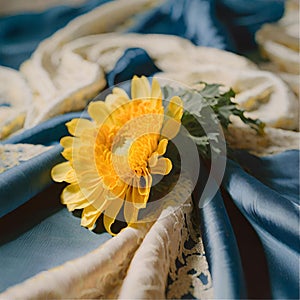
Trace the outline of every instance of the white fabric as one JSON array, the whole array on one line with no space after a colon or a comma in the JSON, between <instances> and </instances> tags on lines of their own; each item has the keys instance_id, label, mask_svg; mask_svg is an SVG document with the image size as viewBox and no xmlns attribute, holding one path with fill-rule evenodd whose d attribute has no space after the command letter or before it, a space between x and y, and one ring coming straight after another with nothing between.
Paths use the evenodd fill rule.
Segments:
<instances>
[{"instance_id":1,"label":"white fabric","mask_svg":"<svg viewBox=\"0 0 300 300\"><path fill-rule=\"evenodd\" d=\"M199 298L212 298L213 294L212 283L199 230L199 224L192 222L193 205L190 197L183 205L165 208L156 222L141 223L132 228L126 228L115 237L109 240L99 248L84 256L66 263L58 267L41 273L29 279L22 283L10 288L0 295L1 299L91 299L106 299L110 298L131 299L149 299L180 298L188 292ZM182 203L182 194L191 193L191 184L185 179L183 184L176 187L171 194L169 201ZM191 249L184 249L185 242L192 237L196 245ZM206 275L208 282L204 285L197 276L202 273ZM176 259L180 260L183 266L176 276ZM170 289L166 294L168 275L172 282ZM186 261L182 258L183 253L187 257Z\"/></svg>"},{"instance_id":2,"label":"white fabric","mask_svg":"<svg viewBox=\"0 0 300 300\"><path fill-rule=\"evenodd\" d=\"M9 289L0 295L1 299L67 299L77 298L81 299L98 298L114 298L117 289L126 273L126 270L136 249L144 237L147 227L142 227L138 229L128 228L118 235L104 244L98 249L84 256L72 261L67 262L63 265L48 271L43 272L23 283Z\"/></svg>"},{"instance_id":3,"label":"white fabric","mask_svg":"<svg viewBox=\"0 0 300 300\"><path fill-rule=\"evenodd\" d=\"M28 160L52 148L52 146L48 146L48 147L40 145L24 144L3 144L5 145L0 145L0 174L7 170Z\"/></svg>"},{"instance_id":4,"label":"white fabric","mask_svg":"<svg viewBox=\"0 0 300 300\"><path fill-rule=\"evenodd\" d=\"M122 31L135 20L135 15L153 5L157 5L160 1L144 1L130 0L130 2L118 1L106 4L94 10L71 21L68 25L40 44L30 59L23 64L20 69L27 82L27 86L21 89L26 89L34 95L32 100L28 95L30 104L25 117L24 128L29 128L52 117L66 112L84 109L89 100L97 95L106 84L105 73L111 70L126 48L131 47L140 47L145 49L156 64L164 72L157 76L172 78L188 84L192 84L198 81L217 82L233 87L237 93L236 100L243 108L247 110L250 117L258 117L270 127L292 130L298 129L298 110L299 102L295 95L285 83L273 73L259 70L252 62L245 58L228 52L215 49L195 46L191 42L175 36L108 33L112 31ZM22 108L21 103L11 118L10 125L6 127L5 137L22 127L20 120ZM235 148L245 144L243 140L239 140L244 134L235 134ZM289 146L276 144L277 150L282 151ZM1 70L11 79L11 71L6 68ZM290 139L297 140L299 136L289 132ZM6 101L11 101L7 93L2 92ZM7 108L0 107L0 117ZM273 139L266 136L269 144L273 144ZM249 150L255 151L254 147L248 142ZM277 131L280 138L283 131ZM272 137L277 135L273 129ZM265 154L274 153L266 150ZM292 142L291 149L296 145ZM256 138L253 134L248 136ZM294 85L298 85L294 79ZM235 127L241 127L239 123Z\"/></svg>"},{"instance_id":5,"label":"white fabric","mask_svg":"<svg viewBox=\"0 0 300 300\"><path fill-rule=\"evenodd\" d=\"M268 126L265 137L259 137L251 130L242 126L239 122L235 122L227 134L229 142L235 147L249 149L264 155L291 148L298 148L299 134L286 130L298 128L298 101L286 84L278 77L270 72L262 71L246 58L220 50L196 46L186 40L175 36L126 34L120 33L134 20L134 16L160 1L128 0L111 2L75 19L64 28L40 44L30 59L22 65L19 73L5 68L1 68L0 77L10 79L0 86L0 92L5 102L12 104L13 110L7 126L3 116L8 109L0 106L0 119L1 129L5 124L6 132L0 131L1 139L21 128L29 128L52 117L66 112L83 109L91 98L97 95L105 85L105 73L111 70L126 48L131 47L140 47L145 49L158 67L163 71L159 76L178 80L190 85L198 81L217 82L233 87L237 92L237 100L241 106L249 110L249 115L260 117ZM157 222L134 228L128 228L93 252L59 267L39 274L23 283L9 289L0 296L4 299L85 298L159 298L163 297L178 298L188 292L199 298L212 298L212 284L204 254L201 238L191 226L186 225L191 218L191 199L186 204L171 212L167 208ZM185 267L181 271L181 278L174 276L175 258L182 259L184 241L191 236L196 240L196 249L191 249ZM209 279L208 285L203 286L197 277L202 271ZM165 295L168 275L173 280L169 290ZM198 272L189 275L189 266ZM26 98L25 104L20 99L21 92ZM193 251L201 255L196 258L192 256ZM17 94L10 93L17 90Z\"/></svg>"},{"instance_id":6,"label":"white fabric","mask_svg":"<svg viewBox=\"0 0 300 300\"><path fill-rule=\"evenodd\" d=\"M0 66L0 140L6 138L13 132L23 128L24 123L28 108L32 103L32 92L21 73L12 69Z\"/></svg>"},{"instance_id":7,"label":"white fabric","mask_svg":"<svg viewBox=\"0 0 300 300\"><path fill-rule=\"evenodd\" d=\"M299 96L300 70L300 64L299 47L300 43L299 26L299 0L287 0L286 2L285 13L283 17L279 22L272 24L265 24L256 34L256 39L261 49L262 55L270 60L272 62L260 64L262 68L275 72L285 81L286 81L295 93Z\"/></svg>"}]
</instances>

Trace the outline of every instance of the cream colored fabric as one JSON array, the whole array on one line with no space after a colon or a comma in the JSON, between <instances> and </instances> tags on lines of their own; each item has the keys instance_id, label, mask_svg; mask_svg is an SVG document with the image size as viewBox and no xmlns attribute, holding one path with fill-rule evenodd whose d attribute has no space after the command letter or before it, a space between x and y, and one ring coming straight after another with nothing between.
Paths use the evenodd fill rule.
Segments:
<instances>
[{"instance_id":1,"label":"cream colored fabric","mask_svg":"<svg viewBox=\"0 0 300 300\"><path fill-rule=\"evenodd\" d=\"M21 71L26 77L35 96L33 109L29 112L25 122L25 127L30 127L55 115L75 109L83 109L92 96L96 95L106 84L104 74L112 70L116 62L122 55L125 49L129 47L141 47L147 51L158 67L166 72L179 71L191 67L196 63L200 69L201 65L221 63L231 68L254 67L251 63L242 57L223 51L201 47L196 47L189 41L174 36L129 34L118 34L112 33L82 37L69 42L62 47L54 50L49 50L61 40L55 36L41 44L31 59L21 66ZM52 61L46 59L51 51ZM54 59L61 62L56 67ZM85 79L78 85L78 81L81 77Z\"/></svg>"},{"instance_id":2,"label":"cream colored fabric","mask_svg":"<svg viewBox=\"0 0 300 300\"><path fill-rule=\"evenodd\" d=\"M279 153L286 150L293 149L299 149L300 137L299 132L292 131L279 129L269 128L265 128L265 135L258 135L254 130L242 125L238 126L234 126L230 125L228 129L225 133L226 139L232 148L235 148L247 150L252 153L259 156L264 156Z\"/></svg>"},{"instance_id":3,"label":"cream colored fabric","mask_svg":"<svg viewBox=\"0 0 300 300\"><path fill-rule=\"evenodd\" d=\"M298 129L298 108L299 104L294 94L284 82L277 76L269 72L254 69L244 68L237 68L229 67L224 64L223 66L211 65L206 65L199 67L198 66L191 68L187 71L172 73L157 74L158 77L169 78L185 83L192 86L198 82L203 81L210 83L218 83L223 84L228 87L232 87L236 94L235 100L241 108L247 111L246 116L253 118L258 118L265 122L269 127L289 129Z\"/></svg>"},{"instance_id":4,"label":"cream colored fabric","mask_svg":"<svg viewBox=\"0 0 300 300\"><path fill-rule=\"evenodd\" d=\"M48 146L48 147L40 145L24 144L3 144L5 145L0 145L0 174L9 169L42 153L52 148L52 146Z\"/></svg>"},{"instance_id":5,"label":"cream colored fabric","mask_svg":"<svg viewBox=\"0 0 300 300\"><path fill-rule=\"evenodd\" d=\"M8 103L7 107L0 106L0 134L3 139L17 130L30 128L54 116L67 112L84 109L87 103L106 86L105 74L111 70L126 48L131 47L140 47L146 50L155 63L163 72L158 77L177 80L190 86L200 81L221 83L234 88L237 93L236 102L248 111L249 116L260 118L268 124L265 136L257 136L254 131L233 120L233 124L226 133L228 140L233 147L247 149L260 155L266 155L289 149L299 148L299 134L289 130L298 128L298 101L288 86L274 73L261 70L246 58L225 51L195 46L191 42L175 36L129 34L121 33L135 21L135 17L151 6L156 5L161 1L139 0L128 0L109 3L73 20L68 25L40 44L30 59L23 64L19 72L4 68L0 69L0 92L4 103ZM156 222L134 228L128 228L93 252L85 256L38 275L4 292L0 298L7 299L82 298L142 298L146 299L161 298L179 298L188 292L198 298L209 298L213 296L212 283L200 234L190 221L192 217L192 206L190 198L185 204L175 209L166 208ZM285 65L286 76L294 76L295 55ZM193 249L184 249L184 243L189 237L193 239L196 245ZM204 285L198 277L202 272L208 277L208 284ZM184 265L177 270L175 264L176 258ZM171 282L167 288L168 277Z\"/></svg>"},{"instance_id":6,"label":"cream colored fabric","mask_svg":"<svg viewBox=\"0 0 300 300\"><path fill-rule=\"evenodd\" d=\"M116 299L150 299L179 298L188 293L200 299L213 298L212 282L197 222L193 222L193 207L191 197L180 206L166 207L162 212L157 221L139 224L134 228L127 228L104 244L98 249L84 256L66 263L56 268L41 273L28 280L9 289L0 295L0 299ZM173 202L182 203L182 194L186 195L191 192L191 185L186 179L181 186L177 186L169 196ZM185 249L185 242L192 237L196 245L191 249ZM208 282L204 285L198 277L201 273L205 274ZM176 259L180 260L183 265L178 271L176 265ZM171 279L171 285L167 287L168 275Z\"/></svg>"},{"instance_id":7,"label":"cream colored fabric","mask_svg":"<svg viewBox=\"0 0 300 300\"><path fill-rule=\"evenodd\" d=\"M157 3L159 1L141 0L143 1L131 0L126 1L115 1L97 8L87 14L80 16L72 21L64 28L58 31L51 37L42 42L33 54L31 59L25 62L21 67L21 71L25 76L31 89L34 94L33 104L27 115L24 127L28 128L54 116L70 111L79 110L84 108L88 100L95 96L105 85L105 75L102 67L95 63L88 60L80 53L68 51L68 45L75 40L88 36L125 29L127 22L137 14ZM87 48L90 46L88 42L81 48Z\"/></svg>"},{"instance_id":8,"label":"cream colored fabric","mask_svg":"<svg viewBox=\"0 0 300 300\"><path fill-rule=\"evenodd\" d=\"M299 0L288 0L286 3L285 13L282 19L276 23L270 24L265 24L256 34L256 39L261 49L262 54L265 58L269 59L271 63L263 63L260 67L275 72L285 81L289 84L293 91L299 96L300 72L300 62L299 47L300 43L299 26Z\"/></svg>"},{"instance_id":9,"label":"cream colored fabric","mask_svg":"<svg viewBox=\"0 0 300 300\"><path fill-rule=\"evenodd\" d=\"M212 281L205 255L201 237L199 231L199 224L193 220L192 211L193 207L190 200L182 206L176 209L170 207L164 210L157 222L153 225L133 258L121 288L119 298L124 299L163 299L167 296L168 299L179 299L185 295L190 294L199 299L213 299ZM185 248L185 243L191 238L196 244L192 249ZM204 285L198 277L201 273L207 276L208 283ZM180 268L175 264L178 258L182 265ZM166 283L168 275L170 283L166 292ZM147 270L146 272L141 270Z\"/></svg>"},{"instance_id":10,"label":"cream colored fabric","mask_svg":"<svg viewBox=\"0 0 300 300\"><path fill-rule=\"evenodd\" d=\"M261 70L246 58L221 50L195 46L190 42L176 36L128 34L120 33L135 21L137 13L141 13L151 6L156 5L161 1L137 0L128 1L116 1L104 5L90 12L75 19L52 36L41 43L30 59L22 65L20 78L24 77L27 83L22 90L27 90L29 104L25 117L22 105L16 106L14 112L10 118L8 129L2 134L2 138L12 133L23 125L25 129L36 125L52 117L66 112L84 109L87 103L102 90L106 83L104 74L111 70L126 48L131 47L140 47L145 49L158 67L164 72L158 76L172 78L184 83L191 84L201 80L209 82L218 82L234 88L237 93L236 101L247 111L250 117L258 117L270 127L279 128L286 130L298 130L298 112L299 102L292 91L278 76L271 72ZM291 134L293 138L293 144L280 146L276 143L277 152L288 148L294 148L298 136ZM245 146L242 134L235 134L235 147ZM3 77L12 72L8 69L2 69ZM7 108L0 107L0 116L6 113ZM293 82L295 91L298 82L293 78L289 82ZM255 151L254 146L248 143L250 150ZM295 76L292 74L280 75L284 77ZM4 92L6 101L11 100ZM268 138L270 145L274 139ZM280 138L282 131L277 131ZM272 136L276 136L274 129ZM249 136L255 139L254 134ZM270 154L269 150L264 154ZM29 96L30 92L34 97ZM114 31L119 33L110 33Z\"/></svg>"},{"instance_id":11,"label":"cream colored fabric","mask_svg":"<svg viewBox=\"0 0 300 300\"><path fill-rule=\"evenodd\" d=\"M48 1L42 0L29 1L19 0L0 0L0 14L3 15L16 14L18 13L43 11L44 10L50 8L54 6L60 5L77 6L87 1L85 0L46 0Z\"/></svg>"},{"instance_id":12,"label":"cream colored fabric","mask_svg":"<svg viewBox=\"0 0 300 300\"><path fill-rule=\"evenodd\" d=\"M243 124L237 117L231 117L232 124L224 132L227 141L232 148L247 150L256 155L263 156L275 154L290 149L300 149L300 135L298 131L299 121L299 104L296 97L286 84L278 77L272 73L259 70L235 69L222 66L204 66L200 71L195 67L187 72L173 73L161 73L157 75L161 78L173 79L179 82L183 82L191 86L197 86L196 83L202 81L210 83L218 83L223 84L227 87L232 87L236 93L235 101L246 111L245 115L252 118L258 118L267 123L264 135L258 135L256 131Z\"/></svg>"},{"instance_id":13,"label":"cream colored fabric","mask_svg":"<svg viewBox=\"0 0 300 300\"><path fill-rule=\"evenodd\" d=\"M104 244L98 249L80 258L70 261L59 267L41 273L23 283L9 289L0 296L1 299L60 299L88 299L103 298L101 299L114 298L117 296L117 291L122 282L129 264L135 252L145 235L149 226L135 228L128 228L118 235Z\"/></svg>"},{"instance_id":14,"label":"cream colored fabric","mask_svg":"<svg viewBox=\"0 0 300 300\"><path fill-rule=\"evenodd\" d=\"M32 92L21 73L12 69L0 66L0 140L6 138L12 133L22 128L23 128L24 123L28 108L32 103Z\"/></svg>"}]
</instances>

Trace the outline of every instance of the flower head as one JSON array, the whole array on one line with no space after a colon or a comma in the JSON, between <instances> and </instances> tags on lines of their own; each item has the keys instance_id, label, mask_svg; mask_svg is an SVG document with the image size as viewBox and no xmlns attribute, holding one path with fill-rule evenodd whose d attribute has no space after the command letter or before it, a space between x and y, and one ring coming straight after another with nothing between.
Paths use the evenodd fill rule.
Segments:
<instances>
[{"instance_id":1,"label":"flower head","mask_svg":"<svg viewBox=\"0 0 300 300\"><path fill-rule=\"evenodd\" d=\"M85 119L74 119L66 124L71 135L61 139L61 144L64 148L62 155L68 160L52 168L52 178L58 182L64 181L70 184L63 190L61 197L62 203L66 205L70 211L83 208L81 225L93 229L98 218L102 213L105 229L112 234L111 226L122 208L125 220L129 226L137 221L139 209L146 207L149 196L154 174L168 175L172 168L172 162L167 158L163 157L167 149L168 141L176 136L178 132L183 111L182 102L180 98L176 96L172 98L165 112L162 101L162 93L157 80L153 78L151 87L146 77L139 78L135 76L132 80L131 87L131 100L125 91L119 88L114 88L112 94L108 95L104 101L90 102L88 112L93 121Z\"/></svg>"}]
</instances>

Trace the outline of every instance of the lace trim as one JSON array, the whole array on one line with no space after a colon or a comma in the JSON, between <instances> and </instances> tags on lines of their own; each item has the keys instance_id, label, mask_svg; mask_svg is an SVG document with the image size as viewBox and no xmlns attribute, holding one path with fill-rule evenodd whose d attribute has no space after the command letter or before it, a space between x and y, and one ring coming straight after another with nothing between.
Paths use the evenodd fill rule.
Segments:
<instances>
[{"instance_id":1,"label":"lace trim","mask_svg":"<svg viewBox=\"0 0 300 300\"><path fill-rule=\"evenodd\" d=\"M122 299L159 299L168 298L177 299L184 298L188 295L198 299L213 298L212 282L205 255L198 225L193 218L193 205L190 197L185 203L175 209L170 207L165 209L159 218L150 229L143 242L135 254L128 270L127 275L123 283L119 296ZM191 187L190 183L187 179L180 187L173 191L171 198L181 197L185 194L183 190L190 192Z\"/></svg>"},{"instance_id":2,"label":"lace trim","mask_svg":"<svg viewBox=\"0 0 300 300\"><path fill-rule=\"evenodd\" d=\"M188 294L195 298L212 298L212 286L211 279L203 248L201 237L198 230L198 224L194 222L192 215L193 207L191 197L184 204L176 207L172 206L165 208L158 219L154 224L149 222L138 224L134 227L128 227L115 237L109 240L98 249L80 258L66 263L61 266L39 274L28 280L7 290L0 297L6 299L21 299L70 298L89 299L93 298L150 299L177 298L184 297ZM191 186L188 181L184 181L181 186L176 188L170 193L170 197L175 201L191 190Z\"/></svg>"},{"instance_id":3,"label":"lace trim","mask_svg":"<svg viewBox=\"0 0 300 300\"><path fill-rule=\"evenodd\" d=\"M169 284L166 293L168 299L192 298L201 299L209 299L213 298L213 293L212 280L207 261L199 228L201 227L193 215L191 210L184 217L184 225L181 231L181 243L178 255L171 266L168 277Z\"/></svg>"},{"instance_id":4,"label":"lace trim","mask_svg":"<svg viewBox=\"0 0 300 300\"><path fill-rule=\"evenodd\" d=\"M9 169L42 153L50 149L52 147L46 147L41 145L21 144L8 144L4 145L0 145L0 174Z\"/></svg>"},{"instance_id":5,"label":"lace trim","mask_svg":"<svg viewBox=\"0 0 300 300\"><path fill-rule=\"evenodd\" d=\"M134 253L141 242L150 225L138 229L128 228L123 231L117 236L109 240L98 249L80 258L68 262L59 267L40 273L22 283L10 288L0 296L1 299L74 299L115 298L123 279L126 275L126 271Z\"/></svg>"}]
</instances>

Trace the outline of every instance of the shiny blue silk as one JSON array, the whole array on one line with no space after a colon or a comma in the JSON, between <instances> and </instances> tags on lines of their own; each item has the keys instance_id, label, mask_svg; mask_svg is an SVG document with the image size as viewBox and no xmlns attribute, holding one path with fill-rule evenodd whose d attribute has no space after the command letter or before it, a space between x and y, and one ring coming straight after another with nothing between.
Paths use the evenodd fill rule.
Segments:
<instances>
[{"instance_id":1,"label":"shiny blue silk","mask_svg":"<svg viewBox=\"0 0 300 300\"><path fill-rule=\"evenodd\" d=\"M51 183L50 170L52 166L63 159L59 153L61 149L59 139L67 133L64 123L81 113L71 113L54 118L20 134L8 139L3 143L23 143L53 145L52 149L31 160L24 162L0 175L0 291L40 272L82 255L94 249L109 238L108 233L95 234L79 226L80 221L76 216L69 213L59 203L59 193L63 186ZM228 160L222 188L252 226L260 239L268 266L268 273L272 296L276 298L298 298L299 271L298 267L299 247L299 151L288 151L281 154L263 158L258 158L242 152L235 153L233 157L236 161ZM196 44L237 51L241 51L243 45L249 50L254 46L253 35L262 23L276 21L283 14L283 1L259 0L222 0L216 1L188 0L186 1L167 1L159 7L140 16L129 31L145 33L155 33L176 34L189 39ZM223 200L223 194L219 193L203 208L199 209L203 239L213 279L215 298L247 298L247 293L236 235ZM0 18L0 64L17 68L22 61L30 56L39 41L52 33L71 19L106 1L90 1L78 8L57 7L38 14L25 14ZM159 70L145 51L139 48L127 49L112 71L107 76L108 86L133 78L134 74L152 75ZM249 258L255 263L255 259L249 254Z\"/></svg>"},{"instance_id":2,"label":"shiny blue silk","mask_svg":"<svg viewBox=\"0 0 300 300\"><path fill-rule=\"evenodd\" d=\"M88 0L85 5L76 7L60 6L51 8L44 12L38 13L23 13L16 15L11 15L0 18L0 65L16 68L25 60L29 58L31 54L42 40L53 34L54 32L63 27L71 20L76 17L87 12L96 7L110 1L108 0Z\"/></svg>"},{"instance_id":3,"label":"shiny blue silk","mask_svg":"<svg viewBox=\"0 0 300 300\"><path fill-rule=\"evenodd\" d=\"M271 288L273 295L280 299L295 299L299 297L299 255L300 251L299 232L299 151L293 150L269 157L259 158L250 155L246 153L241 153L236 155L237 160L240 164L229 160L223 182L223 184L236 205L254 228L261 240L266 256L269 269ZM241 165L247 170L247 172L242 169Z\"/></svg>"}]
</instances>

